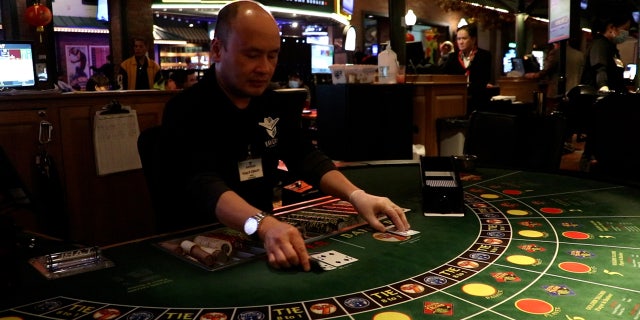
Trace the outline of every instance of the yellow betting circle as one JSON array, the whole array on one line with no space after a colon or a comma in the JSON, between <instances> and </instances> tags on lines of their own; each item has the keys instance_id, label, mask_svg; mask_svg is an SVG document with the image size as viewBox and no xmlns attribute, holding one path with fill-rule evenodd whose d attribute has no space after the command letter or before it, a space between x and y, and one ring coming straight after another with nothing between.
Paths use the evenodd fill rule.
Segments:
<instances>
[{"instance_id":1,"label":"yellow betting circle","mask_svg":"<svg viewBox=\"0 0 640 320\"><path fill-rule=\"evenodd\" d=\"M486 284L480 283L472 283L462 286L462 291L470 295L482 297L485 297L493 295L497 293L497 289L492 286Z\"/></svg>"},{"instance_id":2,"label":"yellow betting circle","mask_svg":"<svg viewBox=\"0 0 640 320\"><path fill-rule=\"evenodd\" d=\"M530 238L540 238L544 237L545 234L542 232L534 230L522 230L518 232L519 235Z\"/></svg>"},{"instance_id":3,"label":"yellow betting circle","mask_svg":"<svg viewBox=\"0 0 640 320\"><path fill-rule=\"evenodd\" d=\"M523 255L511 255L506 258L507 261L514 264L521 265L534 265L538 261L534 258L529 256Z\"/></svg>"},{"instance_id":4,"label":"yellow betting circle","mask_svg":"<svg viewBox=\"0 0 640 320\"><path fill-rule=\"evenodd\" d=\"M480 197L486 199L498 199L499 197L498 195L494 194L481 194Z\"/></svg>"},{"instance_id":5,"label":"yellow betting circle","mask_svg":"<svg viewBox=\"0 0 640 320\"><path fill-rule=\"evenodd\" d=\"M376 314L373 318L373 320L411 320L411 317L403 313L397 312L381 312L383 313Z\"/></svg>"},{"instance_id":6,"label":"yellow betting circle","mask_svg":"<svg viewBox=\"0 0 640 320\"><path fill-rule=\"evenodd\" d=\"M511 210L507 210L506 213L511 215L518 216L524 216L529 215L529 212L525 210L522 210L515 209Z\"/></svg>"}]
</instances>

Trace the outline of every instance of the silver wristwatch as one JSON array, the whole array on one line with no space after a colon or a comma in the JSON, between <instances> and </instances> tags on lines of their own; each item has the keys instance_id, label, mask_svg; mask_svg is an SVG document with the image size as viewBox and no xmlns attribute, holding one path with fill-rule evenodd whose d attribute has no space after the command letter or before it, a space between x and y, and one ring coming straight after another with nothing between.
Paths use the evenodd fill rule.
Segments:
<instances>
[{"instance_id":1,"label":"silver wristwatch","mask_svg":"<svg viewBox=\"0 0 640 320\"><path fill-rule=\"evenodd\" d=\"M245 221L244 226L244 231L248 236L252 236L255 235L262 221L266 216L265 212L261 212L249 218Z\"/></svg>"}]
</instances>

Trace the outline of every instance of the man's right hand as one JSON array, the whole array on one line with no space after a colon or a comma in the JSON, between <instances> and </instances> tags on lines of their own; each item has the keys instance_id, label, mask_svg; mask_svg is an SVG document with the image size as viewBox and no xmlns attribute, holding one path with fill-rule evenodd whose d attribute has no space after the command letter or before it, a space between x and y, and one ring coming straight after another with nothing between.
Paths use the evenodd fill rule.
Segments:
<instances>
[{"instance_id":1,"label":"man's right hand","mask_svg":"<svg viewBox=\"0 0 640 320\"><path fill-rule=\"evenodd\" d=\"M260 225L258 232L259 237L263 241L267 254L269 264L276 269L282 269L291 268L297 266L301 266L304 271L310 271L311 267L309 260L309 255L307 251L305 243L301 234L298 229L288 223L282 222L271 216L267 216Z\"/></svg>"}]
</instances>

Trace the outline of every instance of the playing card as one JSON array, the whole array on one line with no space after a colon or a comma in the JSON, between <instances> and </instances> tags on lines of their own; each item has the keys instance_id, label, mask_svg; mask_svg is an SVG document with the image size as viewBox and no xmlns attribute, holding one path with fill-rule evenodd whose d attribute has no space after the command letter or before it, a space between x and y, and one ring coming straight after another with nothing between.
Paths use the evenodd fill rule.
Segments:
<instances>
[{"instance_id":1,"label":"playing card","mask_svg":"<svg viewBox=\"0 0 640 320\"><path fill-rule=\"evenodd\" d=\"M318 267L325 271L328 271L336 269L336 267L331 265L327 263L317 259L313 257L311 257L312 262L312 266L314 262L316 263Z\"/></svg>"},{"instance_id":2,"label":"playing card","mask_svg":"<svg viewBox=\"0 0 640 320\"><path fill-rule=\"evenodd\" d=\"M319 262L321 267L323 267L323 264L327 264L335 268L343 266L356 261L359 260L355 258L336 251L334 250L324 252L312 254L309 256Z\"/></svg>"},{"instance_id":3,"label":"playing card","mask_svg":"<svg viewBox=\"0 0 640 320\"><path fill-rule=\"evenodd\" d=\"M409 230L402 232L398 231L396 227L397 226L391 226L387 227L387 232L407 237L413 235L418 234L421 232L414 230Z\"/></svg>"}]
</instances>

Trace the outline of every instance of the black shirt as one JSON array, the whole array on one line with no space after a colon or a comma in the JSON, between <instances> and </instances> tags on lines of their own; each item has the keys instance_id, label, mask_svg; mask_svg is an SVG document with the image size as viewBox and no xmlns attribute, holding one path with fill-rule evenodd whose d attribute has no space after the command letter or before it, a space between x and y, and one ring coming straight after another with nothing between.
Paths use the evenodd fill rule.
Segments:
<instances>
[{"instance_id":1,"label":"black shirt","mask_svg":"<svg viewBox=\"0 0 640 320\"><path fill-rule=\"evenodd\" d=\"M218 86L213 67L205 75L201 81L177 95L168 102L164 111L162 125L167 133L170 143L164 154L175 159L167 173L177 193L182 194L190 208L189 214L202 221L213 220L215 207L221 194L232 189L253 206L265 211L272 210L273 189L278 178L278 164L281 159L286 165L290 173L300 177L310 184L317 186L323 174L335 168L333 162L314 147L307 135L302 134L301 124L288 120L298 118L289 116L284 112L292 112L279 107L274 91L267 91L262 96L252 98L248 108L238 109ZM261 161L264 177L242 181L239 171L239 163L251 158Z\"/></svg>"}]
</instances>

